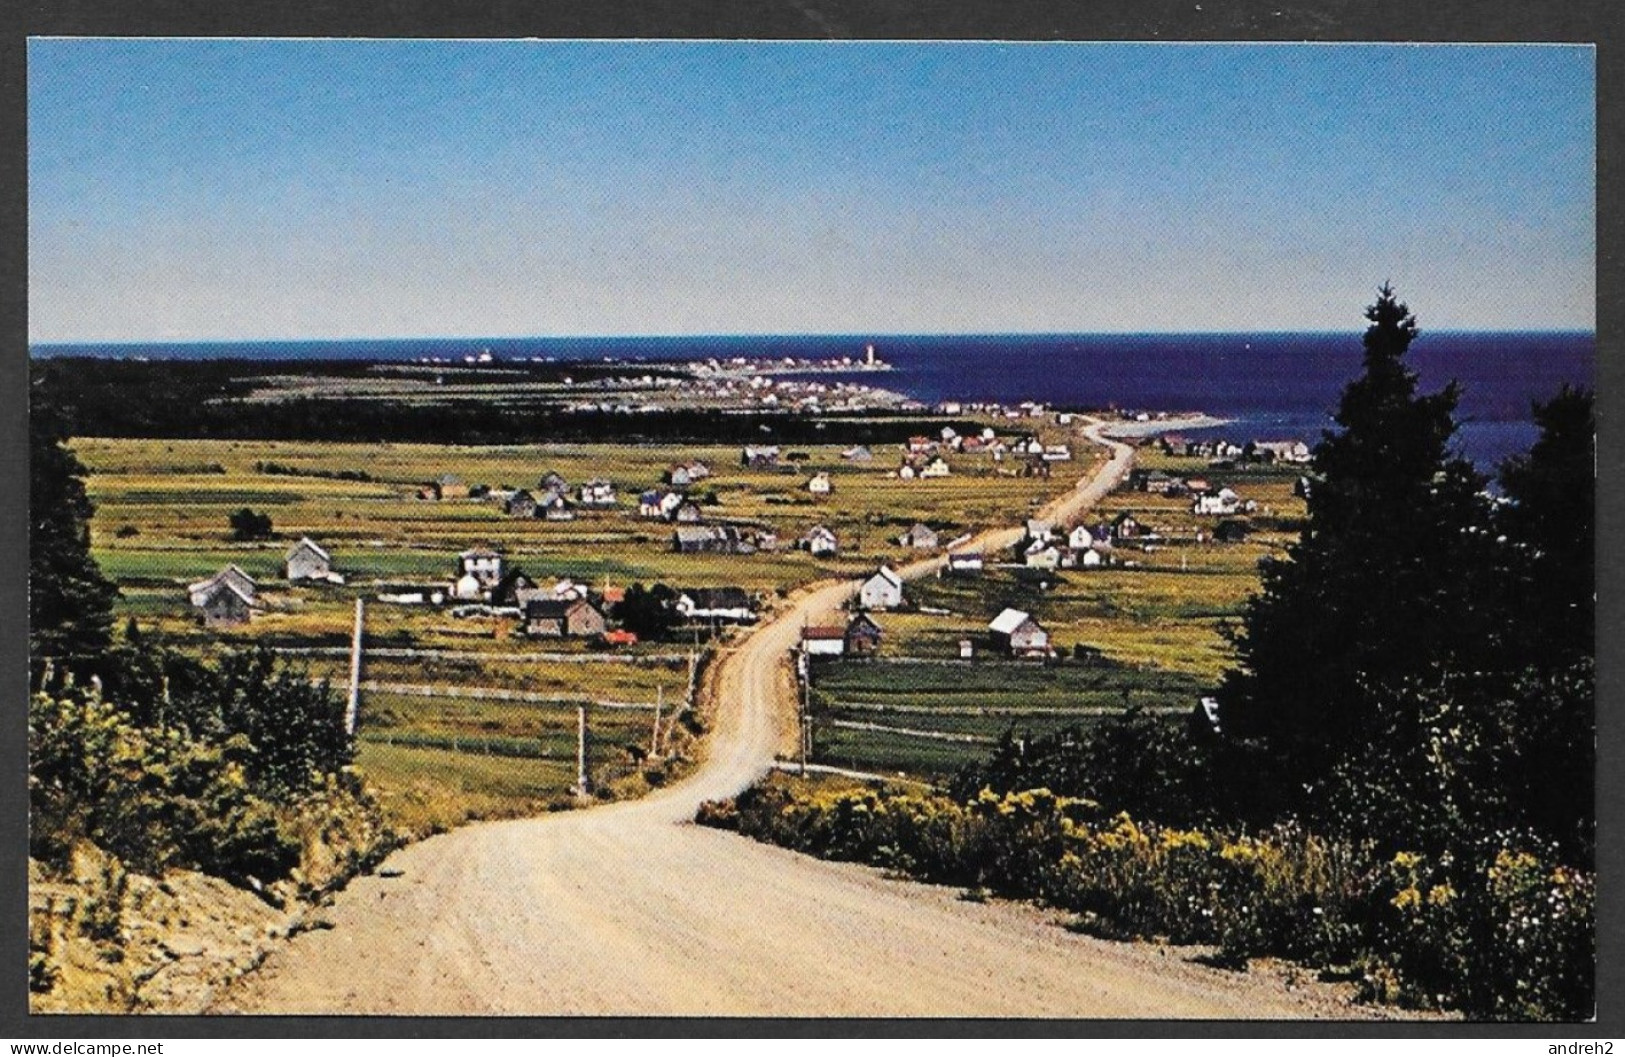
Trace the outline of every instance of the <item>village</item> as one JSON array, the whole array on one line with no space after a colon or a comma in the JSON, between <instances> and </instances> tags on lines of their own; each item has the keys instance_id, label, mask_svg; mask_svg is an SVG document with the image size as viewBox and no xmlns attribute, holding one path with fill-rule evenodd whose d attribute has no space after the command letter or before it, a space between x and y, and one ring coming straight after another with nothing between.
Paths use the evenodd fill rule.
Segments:
<instances>
[{"instance_id":1,"label":"village","mask_svg":"<svg viewBox=\"0 0 1625 1057\"><path fill-rule=\"evenodd\" d=\"M206 651L234 643L265 642L339 685L355 674L363 747L436 751L474 745L517 761L541 753L561 766L553 785L569 785L573 702L664 707L668 725L692 702L694 676L712 649L773 614L790 589L831 575L862 581L849 608L803 627L797 648L809 661L814 754L849 765L936 774L1018 722L1041 729L1138 701L1169 714L1189 712L1223 652L1212 620L1122 612L1149 583L1168 596L1213 595L1216 611L1240 605L1258 559L1282 543L1305 490L1295 441L1258 441L1242 446L1166 435L1141 447L1140 465L1105 503L1074 524L1011 516L1063 493L1100 454L1077 434L1082 417L1029 405L1015 418L981 412L977 430L941 425L895 444L747 445L628 453L563 445L533 452L544 468L513 484L532 452L381 451L365 481L345 480L334 469L346 451L237 450L238 460L293 469L275 483L352 499L287 524L300 534L278 552L269 541L238 545L208 577L187 582L181 611L149 572L180 557L174 543L149 551L164 516L126 536L105 529L125 515L110 479L91 478L110 518L100 526L131 603L176 637ZM1042 712L999 706L1015 670L1048 672ZM978 530L1014 520L1024 525L1017 544L993 553L972 543ZM348 670L356 602L365 608L362 670ZM183 512L178 488L169 533L197 539L194 504ZM939 576L906 585L898 570L923 558L941 561ZM487 706L451 723L434 705L473 696ZM969 666L950 687L914 677L941 665ZM623 772L649 765L647 749L607 752ZM880 723L863 705L911 710L909 724ZM1162 647L1182 639L1200 643L1182 659ZM379 510L355 527L360 492ZM976 698L973 718L961 713L958 698ZM383 531L389 520L402 527L393 541ZM438 460L456 469L425 473Z\"/></svg>"}]
</instances>

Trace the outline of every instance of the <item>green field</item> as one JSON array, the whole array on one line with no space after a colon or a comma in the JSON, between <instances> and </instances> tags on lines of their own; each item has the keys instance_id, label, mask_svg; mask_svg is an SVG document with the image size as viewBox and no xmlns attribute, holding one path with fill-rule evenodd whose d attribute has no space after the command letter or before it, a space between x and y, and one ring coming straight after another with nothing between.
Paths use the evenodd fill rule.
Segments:
<instances>
[{"instance_id":1,"label":"green field","mask_svg":"<svg viewBox=\"0 0 1625 1057\"><path fill-rule=\"evenodd\" d=\"M987 457L951 458L954 477L912 482L889 477L902 452L876 449L874 462L854 465L840 459L841 437L785 451L806 455L791 474L741 469L737 447L574 445L464 447L431 445L81 439L72 446L89 471L93 554L121 590L120 613L196 655L256 644L278 647L311 676L343 685L356 598L366 598L368 649L433 651L434 656L367 655L361 718L361 761L398 826L415 833L473 818L533 811L562 799L574 779L575 711L573 704L475 699L481 689L594 701L681 704L687 692L689 641L617 649L641 663L612 663L580 641L524 640L510 618L454 618L447 609L382 603L374 597L387 582L449 583L458 552L476 545L492 545L537 580L567 576L597 588L663 581L680 587L738 585L773 596L814 579L861 574L880 561L909 558L894 538L917 519L930 522L948 537L1011 521L1066 488L1090 465L1082 458L1052 480L1009 477ZM798 549L744 556L674 554L670 525L637 517L636 500L671 463L706 461L714 475L689 491L702 498L706 520L773 529L789 544L817 523L836 530L844 547L840 559L815 561ZM534 487L551 470L575 484L601 476L615 483L621 505L564 522L509 518L496 503L467 497L469 485ZM190 606L183 586L212 574L232 562L259 580L260 609L245 628L203 629ZM637 782L653 712L592 710L594 761L607 784ZM284 554L304 534L327 548L346 585L292 586L282 579ZM261 543L232 543L227 516L245 506L270 515L277 539ZM815 500L802 486L818 470L834 478L834 495ZM440 501L418 497L429 481L445 481ZM437 689L434 697L393 692L396 685ZM577 657L584 663L521 656L538 652ZM1047 441L1072 434L1045 426Z\"/></svg>"},{"instance_id":2,"label":"green field","mask_svg":"<svg viewBox=\"0 0 1625 1057\"><path fill-rule=\"evenodd\" d=\"M1113 566L1059 571L1053 586L1041 589L1012 567L990 568L980 577L934 579L909 585L910 601L935 612L886 613L877 618L885 630L877 660L820 662L814 665L815 756L820 763L937 778L988 752L986 742L1009 730L1037 734L1074 723L1088 724L1133 705L1174 717L1186 714L1234 660L1222 627L1239 619L1246 600L1258 587L1258 562L1282 554L1305 507L1291 492L1300 469L1256 466L1215 472L1201 460L1166 457L1147 447L1138 465L1183 476L1202 474L1256 502L1258 509L1246 519L1254 530L1243 543L1197 542L1199 528L1207 534L1220 519L1193 515L1188 499L1125 491L1114 492L1086 519L1091 523L1128 511L1157 531L1157 541L1118 544ZM987 623L1008 606L1037 616L1063 660L1081 645L1094 659L1091 663L1011 661L991 654ZM855 730L836 723L858 723L981 740L957 741L879 730ZM961 640L971 639L977 659L968 665L957 660ZM988 562L1017 562L1014 552L988 556Z\"/></svg>"},{"instance_id":3,"label":"green field","mask_svg":"<svg viewBox=\"0 0 1625 1057\"><path fill-rule=\"evenodd\" d=\"M362 739L357 763L377 793L387 818L398 831L416 838L444 831L471 820L526 816L569 804L565 791L575 778L574 761L523 759L408 746Z\"/></svg>"},{"instance_id":4,"label":"green field","mask_svg":"<svg viewBox=\"0 0 1625 1057\"><path fill-rule=\"evenodd\" d=\"M1036 736L1069 725L1090 725L1133 706L1171 715L1187 713L1202 689L1199 679L1174 670L1072 662L1044 663L985 657L973 662L905 663L894 660L829 660L813 664L810 701L814 723L814 761L852 768L904 772L918 777L940 778L989 753L989 744L1007 731ZM854 722L887 729L852 729Z\"/></svg>"},{"instance_id":5,"label":"green field","mask_svg":"<svg viewBox=\"0 0 1625 1057\"><path fill-rule=\"evenodd\" d=\"M566 576L598 586L662 581L681 586L739 585L772 596L817 578L861 575L880 561L913 558L894 538L916 520L931 523L944 539L1018 521L1089 471L1097 455L1072 429L1044 425L1046 442L1070 441L1080 456L1049 480L1016 477L986 456L951 457L952 477L913 482L890 477L901 451L876 449L873 462L854 465L840 459L841 439L792 449L802 456L793 474L741 469L735 447L556 445L474 447L276 442L81 440L73 446L89 470L94 556L122 590L121 611L198 654L257 643L293 650L309 674L343 683L355 600L390 582L448 582L459 551L480 543L495 546L536 579ZM1035 733L1097 719L1132 704L1172 713L1187 710L1231 661L1221 630L1256 587L1259 559L1281 553L1304 506L1290 494L1297 469L1264 467L1217 473L1198 460L1164 457L1148 446L1138 465L1182 475L1202 473L1258 502L1253 535L1241 543L1196 542L1196 531L1219 520L1192 515L1188 500L1123 491L1106 498L1090 521L1130 509L1162 537L1150 547L1119 545L1111 568L1065 571L1044 591L1004 567L974 579L938 579L910 585L911 601L948 614L886 613L880 661L820 664L815 675L816 754L824 763L934 777L952 772L1008 729ZM610 663L580 642L518 638L511 618L453 618L446 610L373 602L366 613L369 647L434 651L440 656L368 656L363 679L381 688L363 694L362 759L401 824L416 827L544 806L561 798L574 778L574 705L476 699L466 695L481 688L584 700L677 703L687 690L687 643L645 643L623 651L643 663ZM797 549L746 556L674 554L668 524L638 518L635 499L674 461L706 461L715 474L692 489L708 520L773 529L789 544L816 523L832 527L844 545L839 559L815 561ZM467 498L468 485L532 487L550 470L575 483L601 476L616 484L621 506L560 523L506 517L496 503ZM206 632L187 603L183 585L235 562L259 580L262 609L246 628ZM1096 662L1046 666L989 656L986 623L1006 605L1030 611L1044 623L1064 657L1078 644L1099 652ZM635 747L647 744L650 713L598 709L592 714L598 761L622 777L638 772ZM302 534L323 543L349 581L343 586L290 586L281 579L285 549ZM226 517L244 505L271 515L277 540L252 544L231 543ZM838 721L978 738L954 741L835 726ZM801 485L818 470L832 474L834 493L816 500ZM416 497L430 480L450 481L439 501ZM977 663L958 665L958 642L976 643ZM430 697L391 692L398 685L441 689ZM522 654L578 655L585 664Z\"/></svg>"}]
</instances>

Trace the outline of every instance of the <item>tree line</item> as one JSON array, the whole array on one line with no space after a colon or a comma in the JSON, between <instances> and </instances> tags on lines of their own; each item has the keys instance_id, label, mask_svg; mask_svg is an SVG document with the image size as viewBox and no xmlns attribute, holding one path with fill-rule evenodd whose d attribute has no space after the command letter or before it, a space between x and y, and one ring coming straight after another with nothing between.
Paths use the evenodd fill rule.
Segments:
<instances>
[{"instance_id":1,"label":"tree line","mask_svg":"<svg viewBox=\"0 0 1625 1057\"><path fill-rule=\"evenodd\" d=\"M921 430L917 415L872 410L861 415L764 413L734 413L716 409L681 407L646 414L567 410L551 399L520 394L499 404L463 400L422 403L345 396L303 397L272 401L246 399L260 384L267 367L251 361L140 361L55 357L30 363L34 392L62 410L78 436L179 439L290 440L361 443L408 442L470 445L544 443L827 443L832 430L844 444L898 444ZM358 377L376 363L301 361L299 373L316 377ZM513 372L524 381L536 380L529 370ZM953 422L960 433L971 429L971 422ZM567 365L578 372L593 365ZM562 365L537 365L556 372Z\"/></svg>"}]
</instances>

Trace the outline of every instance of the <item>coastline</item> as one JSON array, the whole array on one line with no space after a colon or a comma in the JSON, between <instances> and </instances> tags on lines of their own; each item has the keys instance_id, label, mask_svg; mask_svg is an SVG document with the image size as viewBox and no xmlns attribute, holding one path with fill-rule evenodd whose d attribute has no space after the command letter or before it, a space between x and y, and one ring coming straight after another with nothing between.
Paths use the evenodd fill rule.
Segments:
<instances>
[{"instance_id":1,"label":"coastline","mask_svg":"<svg viewBox=\"0 0 1625 1057\"><path fill-rule=\"evenodd\" d=\"M1102 436L1121 439L1140 439L1177 430L1195 430L1232 425L1237 420L1230 418L1222 418L1199 412L1158 417L1143 421L1125 421L1111 423L1100 430Z\"/></svg>"}]
</instances>

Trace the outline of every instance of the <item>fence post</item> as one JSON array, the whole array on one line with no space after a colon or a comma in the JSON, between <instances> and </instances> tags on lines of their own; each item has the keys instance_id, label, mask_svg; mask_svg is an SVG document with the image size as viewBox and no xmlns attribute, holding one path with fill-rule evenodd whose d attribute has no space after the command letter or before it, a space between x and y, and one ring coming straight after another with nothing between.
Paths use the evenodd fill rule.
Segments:
<instances>
[{"instance_id":1,"label":"fence post","mask_svg":"<svg viewBox=\"0 0 1625 1057\"><path fill-rule=\"evenodd\" d=\"M358 597L356 601L355 618L352 647L349 688L345 721L346 735L354 736L358 722L362 652L364 609L364 599Z\"/></svg>"},{"instance_id":2,"label":"fence post","mask_svg":"<svg viewBox=\"0 0 1625 1057\"><path fill-rule=\"evenodd\" d=\"M578 706L577 779L575 792L581 796L586 796L590 792L587 768L586 748L587 744L587 711L585 703Z\"/></svg>"}]
</instances>

